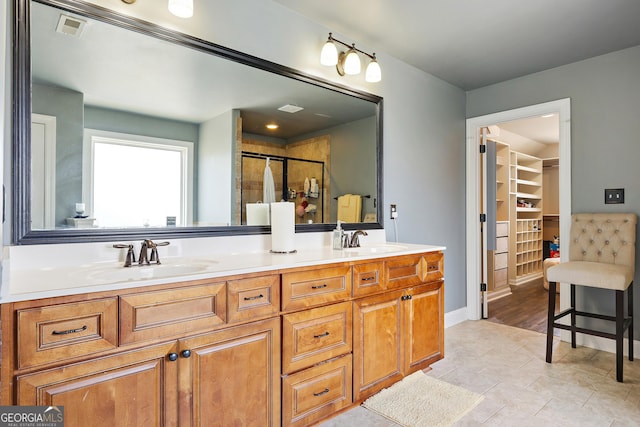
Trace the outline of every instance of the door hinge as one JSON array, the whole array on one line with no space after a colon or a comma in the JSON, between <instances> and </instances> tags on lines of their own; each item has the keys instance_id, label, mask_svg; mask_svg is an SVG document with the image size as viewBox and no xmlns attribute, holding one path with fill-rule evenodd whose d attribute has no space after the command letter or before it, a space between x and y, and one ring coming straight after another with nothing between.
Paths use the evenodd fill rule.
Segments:
<instances>
[{"instance_id":1,"label":"door hinge","mask_svg":"<svg viewBox=\"0 0 640 427\"><path fill-rule=\"evenodd\" d=\"M486 214L482 213L481 215L480 213L480 221L481 223L485 223L487 219L486 218Z\"/></svg>"},{"instance_id":2,"label":"door hinge","mask_svg":"<svg viewBox=\"0 0 640 427\"><path fill-rule=\"evenodd\" d=\"M486 144L481 144L479 147L481 148L479 149L481 154L487 153L486 152Z\"/></svg>"},{"instance_id":3,"label":"door hinge","mask_svg":"<svg viewBox=\"0 0 640 427\"><path fill-rule=\"evenodd\" d=\"M486 292L487 290L487 285L486 283L482 283L481 282L480 287L481 292Z\"/></svg>"}]
</instances>

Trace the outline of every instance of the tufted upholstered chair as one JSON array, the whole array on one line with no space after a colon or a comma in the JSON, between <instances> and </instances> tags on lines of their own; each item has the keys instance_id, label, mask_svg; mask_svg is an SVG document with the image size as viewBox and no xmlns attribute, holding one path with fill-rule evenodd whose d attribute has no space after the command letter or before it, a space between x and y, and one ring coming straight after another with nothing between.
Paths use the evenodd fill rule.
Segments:
<instances>
[{"instance_id":1,"label":"tufted upholstered chair","mask_svg":"<svg viewBox=\"0 0 640 427\"><path fill-rule=\"evenodd\" d=\"M633 282L635 271L635 248L637 215L629 213L583 213L572 215L572 221L568 248L570 261L561 263L548 269L547 276L549 283L549 299L546 354L546 361L551 364L554 327L571 331L572 348L576 348L576 332L612 339L616 340L616 377L618 382L623 382L623 346L624 332L628 330L629 345L628 358L633 361ZM607 289L615 291L615 316L583 312L576 310L575 285ZM576 320L578 316L600 319L615 322L615 334L576 326ZM556 289L557 283L567 283L571 285L570 293L571 299L570 308L556 315L555 311ZM569 326L556 321L568 315L572 318ZM627 296L627 318L624 314L624 296L626 290Z\"/></svg>"}]
</instances>

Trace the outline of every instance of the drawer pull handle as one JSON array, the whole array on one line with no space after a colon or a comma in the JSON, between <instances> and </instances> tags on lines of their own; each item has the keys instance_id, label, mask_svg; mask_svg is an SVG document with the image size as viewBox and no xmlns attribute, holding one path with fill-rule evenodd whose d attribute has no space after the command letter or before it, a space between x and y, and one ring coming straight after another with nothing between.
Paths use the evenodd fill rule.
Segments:
<instances>
[{"instance_id":1,"label":"drawer pull handle","mask_svg":"<svg viewBox=\"0 0 640 427\"><path fill-rule=\"evenodd\" d=\"M249 297L244 297L244 300L247 301L260 299L264 297L261 293L260 295Z\"/></svg>"},{"instance_id":2,"label":"drawer pull handle","mask_svg":"<svg viewBox=\"0 0 640 427\"><path fill-rule=\"evenodd\" d=\"M438 265L429 265L428 268L429 272L430 271L438 270Z\"/></svg>"},{"instance_id":3,"label":"drawer pull handle","mask_svg":"<svg viewBox=\"0 0 640 427\"><path fill-rule=\"evenodd\" d=\"M329 392L329 390L330 389L326 388L322 391L317 393L313 393L313 395L317 397L325 394Z\"/></svg>"},{"instance_id":4,"label":"drawer pull handle","mask_svg":"<svg viewBox=\"0 0 640 427\"><path fill-rule=\"evenodd\" d=\"M320 338L328 336L330 334L329 331L326 331L325 333L317 335L314 335L314 338Z\"/></svg>"},{"instance_id":5,"label":"drawer pull handle","mask_svg":"<svg viewBox=\"0 0 640 427\"><path fill-rule=\"evenodd\" d=\"M310 287L313 289L317 289L326 288L327 286L327 284L324 284L320 285L314 285Z\"/></svg>"},{"instance_id":6,"label":"drawer pull handle","mask_svg":"<svg viewBox=\"0 0 640 427\"><path fill-rule=\"evenodd\" d=\"M52 331L52 335L64 335L81 332L86 330L87 328L87 326L85 325L80 328L73 329L61 331L55 331L57 330Z\"/></svg>"},{"instance_id":7,"label":"drawer pull handle","mask_svg":"<svg viewBox=\"0 0 640 427\"><path fill-rule=\"evenodd\" d=\"M375 280L376 277L375 276L372 276L368 277L364 277L360 280L363 281L370 281Z\"/></svg>"}]
</instances>

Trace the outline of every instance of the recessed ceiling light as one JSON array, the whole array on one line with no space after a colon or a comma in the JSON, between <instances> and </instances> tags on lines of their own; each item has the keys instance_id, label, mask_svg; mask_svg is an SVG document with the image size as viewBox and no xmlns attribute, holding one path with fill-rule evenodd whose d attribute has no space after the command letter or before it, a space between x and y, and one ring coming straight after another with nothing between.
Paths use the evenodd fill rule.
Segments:
<instances>
[{"instance_id":1,"label":"recessed ceiling light","mask_svg":"<svg viewBox=\"0 0 640 427\"><path fill-rule=\"evenodd\" d=\"M543 118L549 118L554 116L556 114L550 113L552 114L547 114L540 116Z\"/></svg>"},{"instance_id":2,"label":"recessed ceiling light","mask_svg":"<svg viewBox=\"0 0 640 427\"><path fill-rule=\"evenodd\" d=\"M289 113L295 113L304 109L305 108L301 107L295 105L289 104L287 104L283 106L278 108L279 111L281 111Z\"/></svg>"},{"instance_id":3,"label":"recessed ceiling light","mask_svg":"<svg viewBox=\"0 0 640 427\"><path fill-rule=\"evenodd\" d=\"M271 123L266 125L266 128L270 130L275 130L279 128L279 126L278 125L274 123Z\"/></svg>"}]
</instances>

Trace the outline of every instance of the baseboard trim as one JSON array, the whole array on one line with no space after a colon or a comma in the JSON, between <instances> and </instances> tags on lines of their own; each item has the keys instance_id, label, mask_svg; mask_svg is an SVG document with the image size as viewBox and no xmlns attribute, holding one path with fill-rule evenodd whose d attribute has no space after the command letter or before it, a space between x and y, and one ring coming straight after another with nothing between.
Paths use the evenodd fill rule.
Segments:
<instances>
[{"instance_id":1,"label":"baseboard trim","mask_svg":"<svg viewBox=\"0 0 640 427\"><path fill-rule=\"evenodd\" d=\"M445 313L444 317L445 327L446 328L450 327L463 322L469 319L467 311L467 306L450 312Z\"/></svg>"},{"instance_id":2,"label":"baseboard trim","mask_svg":"<svg viewBox=\"0 0 640 427\"><path fill-rule=\"evenodd\" d=\"M615 340L611 339L577 333L576 340L577 345L595 349L615 354L616 351L615 346ZM563 341L571 343L571 332L562 330L560 336ZM634 340L633 344L634 356L636 355L640 356L640 341ZM627 338L625 338L623 344L623 352L625 356L628 356L628 350L629 342Z\"/></svg>"},{"instance_id":3,"label":"baseboard trim","mask_svg":"<svg viewBox=\"0 0 640 427\"><path fill-rule=\"evenodd\" d=\"M594 336L582 334L578 333L576 339L578 345L615 354L615 340ZM466 305L465 307L445 313L444 318L446 328L450 327L468 320L476 321L484 319L470 319L468 316L468 311ZM571 342L571 336L570 331L562 330L560 332L560 337L562 341ZM633 346L635 358L640 358L640 341L634 340ZM628 339L625 337L623 347L624 355L628 357Z\"/></svg>"}]
</instances>

